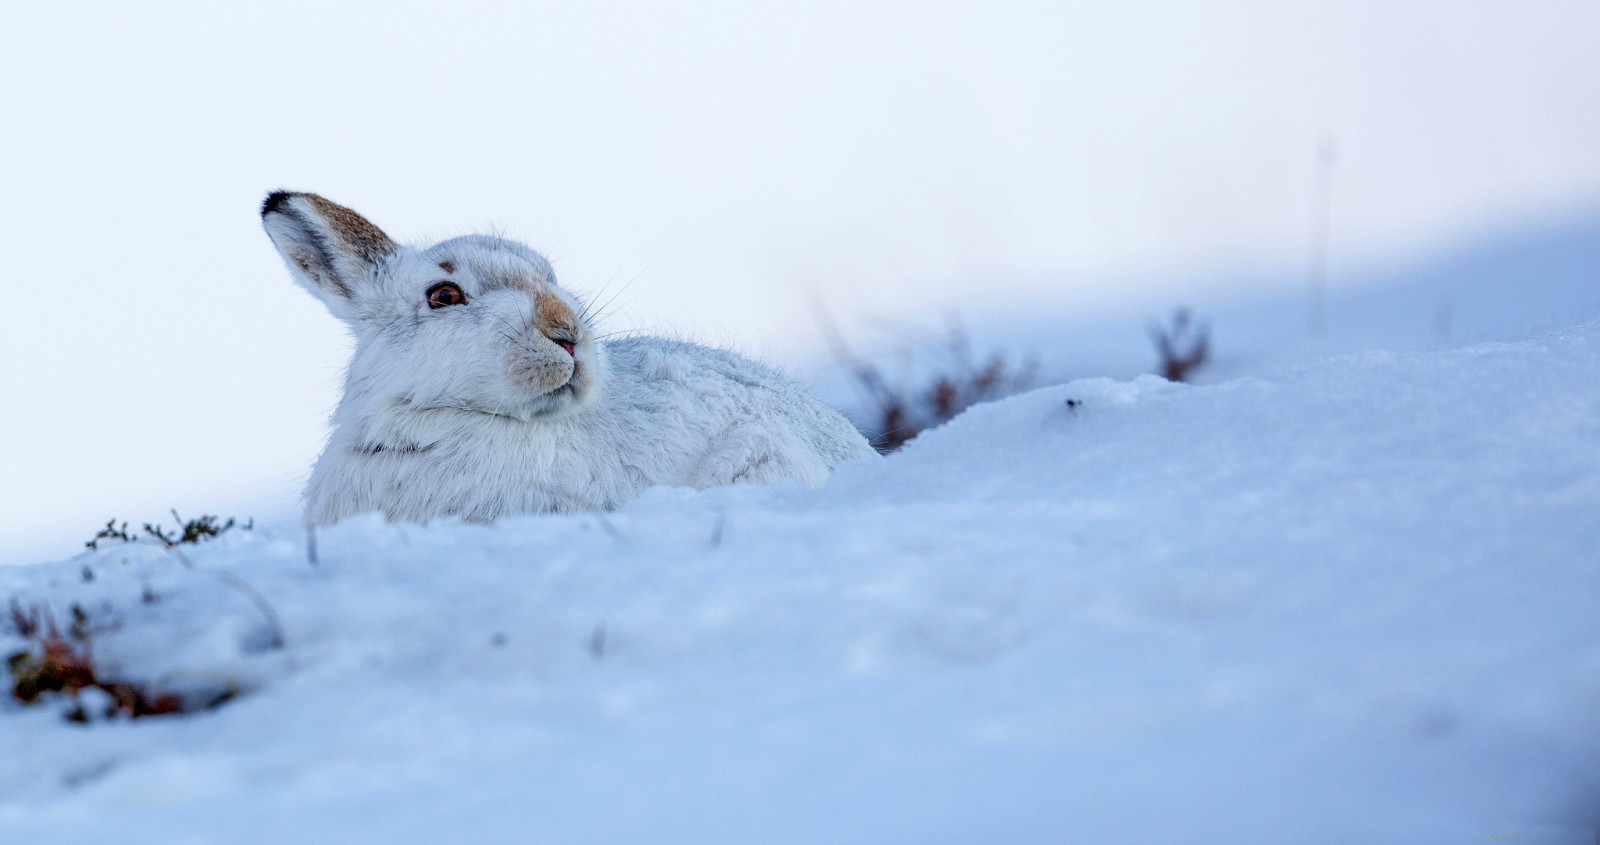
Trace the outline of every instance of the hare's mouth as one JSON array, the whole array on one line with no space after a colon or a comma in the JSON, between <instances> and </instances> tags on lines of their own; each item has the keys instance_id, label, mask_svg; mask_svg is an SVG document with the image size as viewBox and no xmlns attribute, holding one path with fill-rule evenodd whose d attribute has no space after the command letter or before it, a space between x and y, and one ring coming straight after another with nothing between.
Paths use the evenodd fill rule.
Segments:
<instances>
[{"instance_id":1,"label":"hare's mouth","mask_svg":"<svg viewBox=\"0 0 1600 845\"><path fill-rule=\"evenodd\" d=\"M542 395L541 399L553 402L557 401L574 400L578 398L581 380L582 364L575 361L566 381Z\"/></svg>"}]
</instances>

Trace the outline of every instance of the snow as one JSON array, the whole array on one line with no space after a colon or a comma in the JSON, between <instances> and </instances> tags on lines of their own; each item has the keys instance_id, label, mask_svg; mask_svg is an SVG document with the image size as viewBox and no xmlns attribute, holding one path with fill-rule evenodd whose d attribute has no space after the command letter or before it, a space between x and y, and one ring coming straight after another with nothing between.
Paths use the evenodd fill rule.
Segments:
<instances>
[{"instance_id":1,"label":"snow","mask_svg":"<svg viewBox=\"0 0 1600 845\"><path fill-rule=\"evenodd\" d=\"M180 691L238 687L243 695L204 714L71 724L65 701L0 707L0 841L659 842L1466 842L1516 836L1523 842L1591 842L1600 816L1600 585L1600 323L1586 322L1508 342L1326 358L1269 376L1187 387L1148 377L1081 380L977 407L884 460L846 464L827 485L654 490L614 514L406 526L355 518L318 535L314 565L303 533L286 523L233 531L176 556L152 545L114 545L67 561L0 569L0 595L88 612L102 673ZM229 577L266 598L285 642L273 649L268 618ZM5 652L25 644L0 626Z\"/></svg>"}]
</instances>

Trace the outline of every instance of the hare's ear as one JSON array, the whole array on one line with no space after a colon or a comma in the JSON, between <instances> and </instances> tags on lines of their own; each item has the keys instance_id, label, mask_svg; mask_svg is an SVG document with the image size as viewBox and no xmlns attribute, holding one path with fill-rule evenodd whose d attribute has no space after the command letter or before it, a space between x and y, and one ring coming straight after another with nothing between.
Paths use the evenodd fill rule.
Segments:
<instances>
[{"instance_id":1,"label":"hare's ear","mask_svg":"<svg viewBox=\"0 0 1600 845\"><path fill-rule=\"evenodd\" d=\"M353 301L359 289L370 283L379 264L398 250L397 244L377 227L355 212L315 194L292 192L274 192L267 197L261 210L264 227L295 279L325 303L335 316L353 323L360 316Z\"/></svg>"}]
</instances>

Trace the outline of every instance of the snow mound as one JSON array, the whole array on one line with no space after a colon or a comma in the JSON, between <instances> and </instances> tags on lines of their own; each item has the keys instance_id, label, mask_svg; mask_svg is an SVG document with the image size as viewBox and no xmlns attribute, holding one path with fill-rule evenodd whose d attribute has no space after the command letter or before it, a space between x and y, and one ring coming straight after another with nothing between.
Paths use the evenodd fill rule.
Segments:
<instances>
[{"instance_id":1,"label":"snow mound","mask_svg":"<svg viewBox=\"0 0 1600 845\"><path fill-rule=\"evenodd\" d=\"M0 570L0 594L88 615L101 671L159 687L225 683L243 694L203 714L69 724L63 702L0 709L0 841L191 841L1336 842L1591 841L1600 801L1600 381L1600 325L1590 324L1525 342L1328 360L1279 377L1194 388L1153 379L1080 381L976 408L888 459L844 465L825 488L657 489L610 516L528 517L479 526L351 520L319 535L314 566L298 529L256 527L174 555L145 545L110 547L66 561ZM274 621L230 578L266 599Z\"/></svg>"}]
</instances>

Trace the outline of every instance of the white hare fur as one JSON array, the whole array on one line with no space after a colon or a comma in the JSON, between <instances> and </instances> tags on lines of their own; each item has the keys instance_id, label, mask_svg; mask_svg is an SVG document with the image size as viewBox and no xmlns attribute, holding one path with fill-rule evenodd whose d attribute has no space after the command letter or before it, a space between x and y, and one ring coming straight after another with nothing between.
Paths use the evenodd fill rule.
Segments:
<instances>
[{"instance_id":1,"label":"white hare fur","mask_svg":"<svg viewBox=\"0 0 1600 845\"><path fill-rule=\"evenodd\" d=\"M374 510L393 520L423 521L448 516L486 522L503 515L612 509L654 485L705 487L742 482L764 483L789 478L817 487L843 461L877 455L848 421L777 371L729 352L660 338L636 337L601 344L577 299L557 286L549 261L523 244L491 236L465 236L420 249L399 245L355 212L313 194L277 192L262 205L263 225L295 278L351 327L356 343L329 439L305 490L305 521L313 527Z\"/></svg>"}]
</instances>

